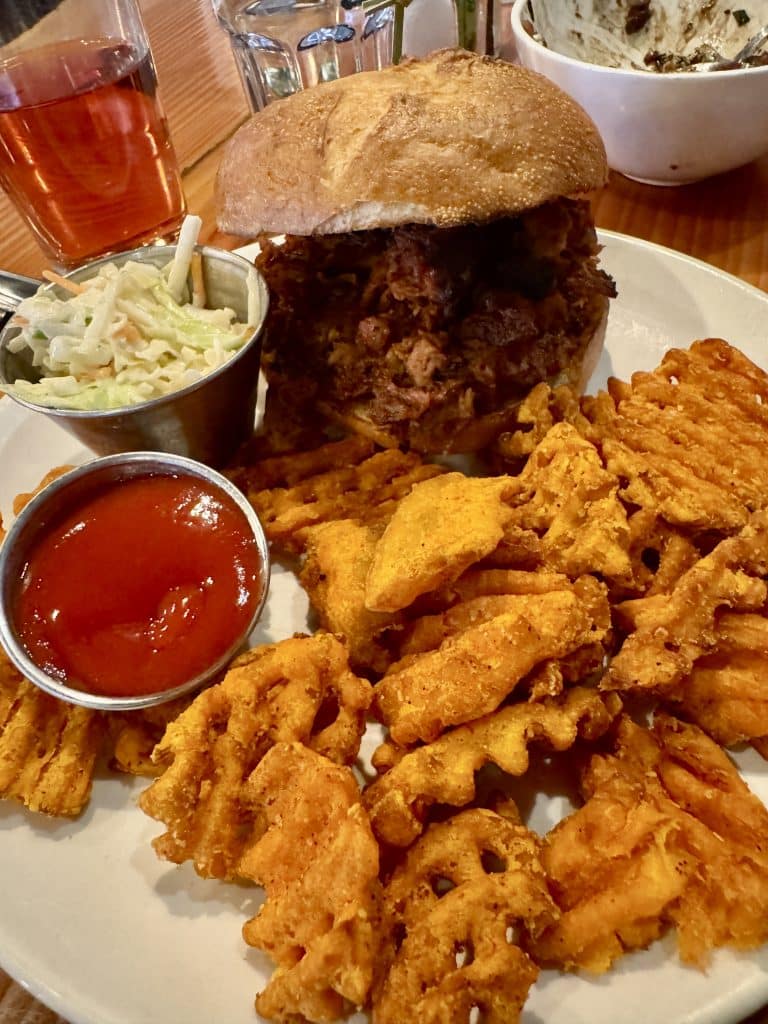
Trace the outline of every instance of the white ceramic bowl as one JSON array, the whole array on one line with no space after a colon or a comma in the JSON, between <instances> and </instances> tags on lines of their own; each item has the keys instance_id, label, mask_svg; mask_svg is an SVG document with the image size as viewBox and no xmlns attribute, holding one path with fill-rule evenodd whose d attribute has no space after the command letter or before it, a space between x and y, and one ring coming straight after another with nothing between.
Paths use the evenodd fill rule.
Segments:
<instances>
[{"instance_id":1,"label":"white ceramic bowl","mask_svg":"<svg viewBox=\"0 0 768 1024\"><path fill-rule=\"evenodd\" d=\"M522 24L527 18L527 0L514 0L510 24L519 62L546 76L568 93L589 113L603 137L610 167L633 179L659 185L677 185L695 181L739 167L768 152L768 66L707 73L659 73L611 68L583 62L554 52L532 38Z\"/></svg>"}]
</instances>

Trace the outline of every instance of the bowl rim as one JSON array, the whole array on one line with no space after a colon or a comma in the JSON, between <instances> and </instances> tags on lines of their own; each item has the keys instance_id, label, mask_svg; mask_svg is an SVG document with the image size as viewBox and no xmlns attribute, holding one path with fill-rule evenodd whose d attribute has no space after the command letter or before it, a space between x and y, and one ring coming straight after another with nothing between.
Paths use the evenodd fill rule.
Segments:
<instances>
[{"instance_id":1,"label":"bowl rim","mask_svg":"<svg viewBox=\"0 0 768 1024\"><path fill-rule=\"evenodd\" d=\"M43 691L68 703L103 711L127 711L159 705L196 690L213 681L242 648L261 617L269 594L271 575L271 561L268 542L261 520L244 494L225 476L205 464L184 456L147 451L137 451L96 458L65 473L49 483L27 503L11 525L0 547L0 642L10 660L25 679ZM94 487L103 472L117 467L146 467L146 471L111 477L107 482L118 483L122 480L153 475L188 475L203 480L224 492L243 514L256 543L261 565L260 590L250 619L235 641L210 665L194 677L174 687L146 694L127 696L111 696L74 688L50 675L32 660L17 637L6 595L12 594L19 581L7 585L10 563L15 544L21 533L34 524L52 498L90 476L94 476ZM40 531L33 530L27 542L27 548L37 540ZM79 501L88 495L87 490L77 492Z\"/></svg>"},{"instance_id":2,"label":"bowl rim","mask_svg":"<svg viewBox=\"0 0 768 1024\"><path fill-rule=\"evenodd\" d=\"M220 376L237 362L261 340L270 306L270 293L264 277L252 262L238 253L217 247L197 244L193 249L203 257L214 258L253 270L259 282L262 301L258 321L249 337L223 364L194 382L163 395L140 402L109 409L70 409L65 407L42 405L16 395L12 390L5 392L16 403L32 411L41 413L50 417L89 421L96 419L110 421L127 416L134 412L156 409L195 392ZM111 262L125 263L141 254L149 255L170 253L169 262L176 247L176 243L165 245L148 245L100 257L68 272L62 276L78 281L80 276ZM0 352L7 348L8 332L14 328L14 312L0 330ZM14 381L6 379L0 364L0 391L5 386L13 387ZM54 291L61 288L56 282L45 283L41 281L42 291Z\"/></svg>"},{"instance_id":3,"label":"bowl rim","mask_svg":"<svg viewBox=\"0 0 768 1024\"><path fill-rule=\"evenodd\" d=\"M512 32L517 47L520 41L550 56L554 62L568 67L592 69L600 74L618 75L630 79L640 79L644 81L659 81L681 83L696 82L699 89L701 81L707 79L724 80L732 80L749 72L751 81L758 73L768 74L768 65L748 68L739 68L714 72L710 74L699 74L689 71L670 72L661 74L634 68L619 68L591 62L564 54L545 45L525 31L522 22L522 12L529 0L513 0L510 16ZM690 88L690 85L682 85L681 88Z\"/></svg>"}]
</instances>

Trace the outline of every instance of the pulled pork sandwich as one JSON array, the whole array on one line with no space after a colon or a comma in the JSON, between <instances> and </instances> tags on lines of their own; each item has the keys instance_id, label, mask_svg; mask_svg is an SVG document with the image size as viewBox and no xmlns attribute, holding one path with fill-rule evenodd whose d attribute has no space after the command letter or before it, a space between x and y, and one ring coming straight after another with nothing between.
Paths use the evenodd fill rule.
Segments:
<instances>
[{"instance_id":1,"label":"pulled pork sandwich","mask_svg":"<svg viewBox=\"0 0 768 1024\"><path fill-rule=\"evenodd\" d=\"M461 51L443 51L381 71L357 74L301 92L271 105L239 129L226 148L217 182L218 220L222 230L262 241L257 265L270 286L271 302L264 348L266 378L284 408L310 409L388 446L404 446L431 453L473 451L484 446L503 429L518 401L540 380L583 386L599 355L613 282L598 266L598 246L588 201L577 197L606 183L605 149L595 127L579 106L548 80L519 66Z\"/></svg>"}]
</instances>

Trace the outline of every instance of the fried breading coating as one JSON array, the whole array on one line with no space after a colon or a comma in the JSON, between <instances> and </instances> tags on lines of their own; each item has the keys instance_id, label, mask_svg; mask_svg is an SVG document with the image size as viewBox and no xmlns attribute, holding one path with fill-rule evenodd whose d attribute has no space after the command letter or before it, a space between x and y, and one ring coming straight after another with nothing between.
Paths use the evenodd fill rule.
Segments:
<instances>
[{"instance_id":1,"label":"fried breading coating","mask_svg":"<svg viewBox=\"0 0 768 1024\"><path fill-rule=\"evenodd\" d=\"M399 648L400 659L392 667L393 671L401 670L407 664L413 664L414 656L439 649L445 641L479 625L488 622L502 614L514 613L521 607L520 595L491 594L461 601L442 612L413 619L403 627ZM561 590L570 590L566 577Z\"/></svg>"},{"instance_id":2,"label":"fried breading coating","mask_svg":"<svg viewBox=\"0 0 768 1024\"><path fill-rule=\"evenodd\" d=\"M443 472L440 466L424 462L414 453L405 454L397 450L379 451L369 442L355 438L322 446L312 451L276 456L249 466L233 467L228 475L246 494L261 520L268 538L277 547L294 554L303 551L307 528L320 523L340 519L359 519L367 521L390 516L399 499L408 493L413 485Z\"/></svg>"},{"instance_id":3,"label":"fried breading coating","mask_svg":"<svg viewBox=\"0 0 768 1024\"><path fill-rule=\"evenodd\" d=\"M400 1024L407 1019L432 1024L469 1020L472 1007L477 1007L488 1024L515 1024L538 970L518 944L520 934L537 934L558 916L549 894L540 860L539 840L533 833L487 810L469 810L443 823L431 825L395 870L383 893L388 937L381 976L374 993L373 1016L374 1024Z\"/></svg>"},{"instance_id":4,"label":"fried breading coating","mask_svg":"<svg viewBox=\"0 0 768 1024\"><path fill-rule=\"evenodd\" d=\"M606 471L596 448L570 424L560 423L551 428L532 452L517 481L520 488L506 531L505 542L508 552L521 544L520 559L524 563L531 558L531 532L538 537L537 564L549 571L562 572L573 578L591 572L611 580L631 580L631 566L628 552L630 537L626 511L618 497L619 481L614 474Z\"/></svg>"},{"instance_id":5,"label":"fried breading coating","mask_svg":"<svg viewBox=\"0 0 768 1024\"><path fill-rule=\"evenodd\" d=\"M721 745L728 746L747 741L768 740L768 620L762 615L725 612L716 621L716 639L713 651L697 660L690 674L675 688L665 695L685 717L691 719Z\"/></svg>"},{"instance_id":6,"label":"fried breading coating","mask_svg":"<svg viewBox=\"0 0 768 1024\"><path fill-rule=\"evenodd\" d=\"M554 896L564 915L533 945L538 960L603 972L626 950L645 946L672 924L677 928L679 953L684 962L705 966L710 949L727 944L739 949L752 949L768 939L768 809L751 793L724 752L698 728L658 714L651 731L622 718L614 755L594 755L581 781L586 804L555 827L545 843L544 860Z\"/></svg>"},{"instance_id":7,"label":"fried breading coating","mask_svg":"<svg viewBox=\"0 0 768 1024\"><path fill-rule=\"evenodd\" d=\"M146 708L120 713L112 713L107 716L107 726L112 748L110 766L117 771L140 776L156 776L162 772L161 766L152 760L152 754L155 746L161 739L169 723L179 716L191 703L193 697L186 696Z\"/></svg>"},{"instance_id":8,"label":"fried breading coating","mask_svg":"<svg viewBox=\"0 0 768 1024\"><path fill-rule=\"evenodd\" d=\"M272 1021L334 1021L366 1003L380 946L380 915L379 854L351 769L337 765L300 744L279 743L265 755L246 783L246 796L259 821L260 839L248 849L240 864L241 874L264 887L267 899L256 916L243 926L245 942L266 951L278 966L256 1003L258 1012Z\"/></svg>"},{"instance_id":9,"label":"fried breading coating","mask_svg":"<svg viewBox=\"0 0 768 1024\"><path fill-rule=\"evenodd\" d=\"M376 449L375 445L361 437L355 436L304 450L296 450L251 460L247 449L239 453L242 460L227 469L227 476L244 492L259 492L276 488L290 489L306 480L340 467L357 465L373 455Z\"/></svg>"},{"instance_id":10,"label":"fried breading coating","mask_svg":"<svg viewBox=\"0 0 768 1024\"><path fill-rule=\"evenodd\" d=\"M582 436L589 438L591 426L581 412L577 393L565 384L552 389L547 383L542 382L534 387L520 404L515 413L515 429L501 434L493 446L492 455L504 464L509 463L522 469L521 463L529 456L551 428L557 423L566 422L574 426Z\"/></svg>"},{"instance_id":11,"label":"fried breading coating","mask_svg":"<svg viewBox=\"0 0 768 1024\"><path fill-rule=\"evenodd\" d=\"M438 802L457 807L465 806L474 799L476 785L475 772L489 761L512 776L524 775L529 765L528 744L542 742L555 751L567 750L579 737L593 742L603 734L621 709L621 702L611 693L605 701L596 691L581 687L574 687L558 697L536 703L514 704L448 732L432 743L409 750L398 747L388 740L374 753L374 767L386 772L363 792L363 802L369 811L374 832L383 841L395 846L407 846L422 832L429 807Z\"/></svg>"},{"instance_id":12,"label":"fried breading coating","mask_svg":"<svg viewBox=\"0 0 768 1024\"><path fill-rule=\"evenodd\" d=\"M437 589L417 604L420 610L437 612L449 608L458 603L488 596L522 594L539 594L568 588L570 581L566 574L542 571L487 567L472 567L453 583Z\"/></svg>"},{"instance_id":13,"label":"fried breading coating","mask_svg":"<svg viewBox=\"0 0 768 1024\"><path fill-rule=\"evenodd\" d=\"M632 569L632 582L628 590L643 597L669 592L684 573L700 559L701 553L691 539L680 530L667 524L656 513L646 509L638 509L629 518L630 541L629 552Z\"/></svg>"},{"instance_id":14,"label":"fried breading coating","mask_svg":"<svg viewBox=\"0 0 768 1024\"><path fill-rule=\"evenodd\" d=\"M632 374L630 385L611 379L608 392L582 401L582 409L597 433L607 469L623 479L622 497L629 503L659 513L668 523L696 530L715 530L733 534L745 524L750 513L768 507L768 375L740 352L718 338L695 342L688 350L669 350L656 371Z\"/></svg>"},{"instance_id":15,"label":"fried breading coating","mask_svg":"<svg viewBox=\"0 0 768 1024\"><path fill-rule=\"evenodd\" d=\"M389 728L394 742L405 745L420 740L430 742L449 726L470 721L494 710L536 665L546 660L566 657L585 645L602 641L608 617L605 593L601 591L603 611L597 613L574 589L535 595L508 597L509 610L447 638L436 651L429 651L397 670L389 672L375 688L374 711Z\"/></svg>"},{"instance_id":16,"label":"fried breading coating","mask_svg":"<svg viewBox=\"0 0 768 1024\"><path fill-rule=\"evenodd\" d=\"M95 764L102 745L104 729L103 717L99 712L60 701L37 688L22 677L0 649L0 797L18 800L31 810L55 816L75 817L81 813L90 798Z\"/></svg>"},{"instance_id":17,"label":"fried breading coating","mask_svg":"<svg viewBox=\"0 0 768 1024\"><path fill-rule=\"evenodd\" d=\"M380 639L384 632L400 623L400 615L370 611L365 607L365 587L368 568L383 527L345 519L322 524L307 531L306 559L299 575L300 582L306 591L322 627L330 632L341 635L347 640L351 668L356 671L382 674L393 659Z\"/></svg>"},{"instance_id":18,"label":"fried breading coating","mask_svg":"<svg viewBox=\"0 0 768 1024\"><path fill-rule=\"evenodd\" d=\"M199 694L187 710L170 723L152 758L164 773L139 797L142 810L165 823L169 830L152 842L158 855L177 864L191 858L197 872L204 877L233 878L239 874L239 860L258 836L258 824L246 795L246 778L275 743L299 741L338 763L351 764L357 753L371 696L370 684L350 673L345 646L330 634L320 633L310 637L297 637L251 650L234 661L223 681Z\"/></svg>"},{"instance_id":19,"label":"fried breading coating","mask_svg":"<svg viewBox=\"0 0 768 1024\"><path fill-rule=\"evenodd\" d=\"M616 608L620 625L630 633L611 663L601 685L608 689L644 688L662 691L678 684L688 675L697 659L714 648L717 638L715 626L716 612L726 608L745 611L758 610L766 601L768 587L763 579L768 573L768 511L754 513L739 535L724 540L683 574L671 592L624 602Z\"/></svg>"},{"instance_id":20,"label":"fried breading coating","mask_svg":"<svg viewBox=\"0 0 768 1024\"><path fill-rule=\"evenodd\" d=\"M611 627L610 608L606 600L605 589L594 577L586 576L572 583L567 576L560 574L519 572L512 570L479 570L458 580L456 591L476 595L451 604L445 611L424 615L406 622L396 636L400 660L390 667L394 671L413 661L413 656L438 649L445 640L458 635L467 629L519 608L519 597L528 594L542 594L565 590L575 594L598 628L601 638L606 637ZM593 646L598 662L602 662L605 651L601 640ZM596 664L579 675L570 677L575 681L594 669Z\"/></svg>"},{"instance_id":21,"label":"fried breading coating","mask_svg":"<svg viewBox=\"0 0 768 1024\"><path fill-rule=\"evenodd\" d=\"M420 595L457 579L467 568L493 551L502 538L504 525L512 514L505 500L517 489L514 480L506 477L469 477L454 471L415 485L398 505L375 549L366 584L366 606L374 611L394 612L407 607Z\"/></svg>"}]
</instances>

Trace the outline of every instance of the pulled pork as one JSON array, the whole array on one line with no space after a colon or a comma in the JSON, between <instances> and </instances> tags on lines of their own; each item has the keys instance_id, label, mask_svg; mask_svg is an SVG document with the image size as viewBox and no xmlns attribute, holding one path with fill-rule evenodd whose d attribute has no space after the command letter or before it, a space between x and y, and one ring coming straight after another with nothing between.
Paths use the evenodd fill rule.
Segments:
<instances>
[{"instance_id":1,"label":"pulled pork","mask_svg":"<svg viewBox=\"0 0 768 1024\"><path fill-rule=\"evenodd\" d=\"M394 444L410 445L425 451L467 450L477 445L459 439L466 425L507 408L541 380L554 380L576 367L605 310L606 297L616 295L612 280L597 267L598 246L588 203L562 199L512 218L448 229L417 225L325 236L289 236L281 246L265 238L257 264L270 287L271 303L264 348L265 368L271 388L309 407L318 407L341 421Z\"/></svg>"}]
</instances>

